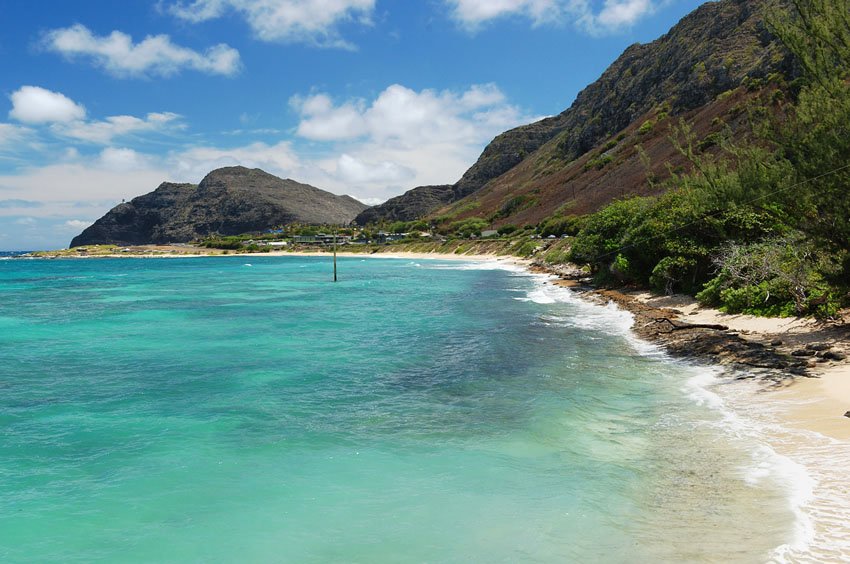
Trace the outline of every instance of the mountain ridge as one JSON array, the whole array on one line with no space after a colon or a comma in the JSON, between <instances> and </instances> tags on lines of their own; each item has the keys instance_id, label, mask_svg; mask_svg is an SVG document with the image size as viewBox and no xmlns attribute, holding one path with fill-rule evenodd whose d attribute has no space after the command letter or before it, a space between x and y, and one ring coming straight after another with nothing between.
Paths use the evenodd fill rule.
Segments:
<instances>
[{"instance_id":1,"label":"mountain ridge","mask_svg":"<svg viewBox=\"0 0 850 564\"><path fill-rule=\"evenodd\" d=\"M211 172L198 184L164 182L152 192L135 198L129 202L119 204L72 240L71 247L93 244L116 244L121 245L175 243L183 243L211 235L234 235L249 232L266 230L275 226L293 222L308 223L348 224L368 206L349 196L339 196L312 186L289 179L281 179L262 170L237 166L217 169Z\"/></svg>"},{"instance_id":2,"label":"mountain ridge","mask_svg":"<svg viewBox=\"0 0 850 564\"><path fill-rule=\"evenodd\" d=\"M579 159L601 148L622 132L635 129L653 114L678 118L714 102L719 95L739 88L747 81L760 81L777 72L792 77L796 71L791 56L781 48L765 26L762 11L782 0L722 0L703 4L686 16L665 34L650 43L630 45L596 80L581 91L569 108L555 116L509 130L494 138L478 159L453 186L452 202L437 208L405 206L404 198L418 198L417 188L393 199L393 209L405 207L419 214L398 219L408 220L456 214L459 218L473 215L491 218L510 202L507 196L500 207L486 206L472 213L456 213L460 209L479 204L476 194L490 183L497 182L521 164L538 159L541 148L554 142L547 150L546 174L567 169ZM524 178L525 184L514 184L524 193L536 189L537 178ZM640 192L644 178L620 189L621 194ZM368 217L382 219L389 210L377 205ZM594 207L578 206L591 211L610 201L611 197L603 197ZM555 209L568 201L563 197L557 206L547 202L546 209ZM573 192L563 178L564 192Z\"/></svg>"}]
</instances>

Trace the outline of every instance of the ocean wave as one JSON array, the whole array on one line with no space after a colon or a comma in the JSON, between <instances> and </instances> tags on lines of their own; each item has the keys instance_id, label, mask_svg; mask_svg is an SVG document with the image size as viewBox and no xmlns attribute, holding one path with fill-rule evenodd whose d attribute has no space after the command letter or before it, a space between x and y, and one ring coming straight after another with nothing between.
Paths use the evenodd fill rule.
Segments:
<instances>
[{"instance_id":1,"label":"ocean wave","mask_svg":"<svg viewBox=\"0 0 850 564\"><path fill-rule=\"evenodd\" d=\"M534 279L534 287L523 297L513 298L520 301L528 301L542 305L561 304L568 304L570 308L569 315L562 313L555 314L551 319L561 325L586 330L596 330L627 338L631 336L631 328L634 322L634 316L629 312L619 308L613 303L604 306L592 303L579 297L576 293L569 289L551 284L552 277L548 275L540 275L530 274ZM635 345L642 346L635 340Z\"/></svg>"},{"instance_id":2,"label":"ocean wave","mask_svg":"<svg viewBox=\"0 0 850 564\"><path fill-rule=\"evenodd\" d=\"M434 270L446 270L469 271L481 270L485 271L494 270L503 270L522 275L531 275L524 266L508 261L488 260L486 261L459 261L456 263L444 263L428 264L422 268ZM437 261L440 259L433 259Z\"/></svg>"}]
</instances>

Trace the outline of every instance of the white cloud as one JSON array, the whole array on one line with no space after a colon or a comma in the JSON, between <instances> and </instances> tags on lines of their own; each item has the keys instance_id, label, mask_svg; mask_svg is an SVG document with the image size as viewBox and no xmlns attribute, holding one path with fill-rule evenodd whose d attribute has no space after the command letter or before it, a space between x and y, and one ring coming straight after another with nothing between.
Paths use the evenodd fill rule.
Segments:
<instances>
[{"instance_id":1,"label":"white cloud","mask_svg":"<svg viewBox=\"0 0 850 564\"><path fill-rule=\"evenodd\" d=\"M79 121L63 124L56 124L51 128L56 134L83 141L100 144L109 144L114 138L134 133L162 131L168 128L182 128L183 124L177 123L181 116L168 112L161 113L150 113L144 118L126 115L112 116L100 121Z\"/></svg>"},{"instance_id":2,"label":"white cloud","mask_svg":"<svg viewBox=\"0 0 850 564\"><path fill-rule=\"evenodd\" d=\"M120 148L108 147L102 150L98 158L98 163L103 169L111 171L127 172L141 170L151 167L151 160L148 156L128 148Z\"/></svg>"},{"instance_id":3,"label":"white cloud","mask_svg":"<svg viewBox=\"0 0 850 564\"><path fill-rule=\"evenodd\" d=\"M95 65L101 67L111 74L122 77L155 75L162 76L172 75L183 69L190 69L206 73L231 76L237 73L241 67L239 52L225 44L218 44L201 53L192 49L174 44L168 35L147 36L140 43L134 43L131 36L116 30L106 36L96 36L85 26L78 24L70 27L49 31L44 35L42 43L48 49L72 59L81 57L90 59Z\"/></svg>"},{"instance_id":4,"label":"white cloud","mask_svg":"<svg viewBox=\"0 0 850 564\"><path fill-rule=\"evenodd\" d=\"M367 134L368 128L364 116L362 102L350 102L335 108L330 97L324 94L318 94L305 98L297 96L290 99L290 105L303 117L298 127L298 135L309 139L325 141L329 140L352 139Z\"/></svg>"},{"instance_id":5,"label":"white cloud","mask_svg":"<svg viewBox=\"0 0 850 564\"><path fill-rule=\"evenodd\" d=\"M232 11L243 16L258 38L265 41L306 43L324 47L352 48L351 44L341 37L338 28L340 23L354 21L363 25L370 25L370 19L375 7L375 0L195 0L178 2L169 6L168 11L179 18L195 23L221 17Z\"/></svg>"},{"instance_id":6,"label":"white cloud","mask_svg":"<svg viewBox=\"0 0 850 564\"><path fill-rule=\"evenodd\" d=\"M550 23L572 22L578 27L591 34L610 33L631 26L643 17L655 10L657 1L649 0L444 0L450 8L453 18L466 28L473 31L490 21L511 16L529 19L535 26Z\"/></svg>"},{"instance_id":7,"label":"white cloud","mask_svg":"<svg viewBox=\"0 0 850 564\"><path fill-rule=\"evenodd\" d=\"M394 162L387 161L377 162L368 162L347 154L342 154L337 161L336 171L340 179L348 184L361 185L368 183L396 184L412 180L415 176L415 171L410 168Z\"/></svg>"},{"instance_id":8,"label":"white cloud","mask_svg":"<svg viewBox=\"0 0 850 564\"><path fill-rule=\"evenodd\" d=\"M650 0L606 0L604 7L596 17L597 24L603 28L608 29L614 29L631 26L642 17L652 12L655 8Z\"/></svg>"},{"instance_id":9,"label":"white cloud","mask_svg":"<svg viewBox=\"0 0 850 564\"><path fill-rule=\"evenodd\" d=\"M0 123L0 146L5 146L15 144L27 138L32 134L32 130L28 128L12 124Z\"/></svg>"},{"instance_id":10,"label":"white cloud","mask_svg":"<svg viewBox=\"0 0 850 564\"><path fill-rule=\"evenodd\" d=\"M60 93L51 91L37 86L24 86L11 94L12 109L9 113L9 117L25 123L37 124L42 123L63 123L83 119L86 114L85 108Z\"/></svg>"},{"instance_id":11,"label":"white cloud","mask_svg":"<svg viewBox=\"0 0 850 564\"><path fill-rule=\"evenodd\" d=\"M73 219L64 222L64 226L65 226L72 230L77 231L81 231L93 224L93 221L89 221Z\"/></svg>"},{"instance_id":12,"label":"white cloud","mask_svg":"<svg viewBox=\"0 0 850 564\"><path fill-rule=\"evenodd\" d=\"M503 131L534 119L508 103L499 88L491 84L473 86L462 92L427 90L418 91L396 84L387 88L371 101L357 99L335 104L328 94L319 93L304 97L293 97L289 104L302 117L296 134L311 140L331 143L328 158L314 161L316 178L332 189L351 193L363 199L385 199L417 185L450 183L456 181L475 160L486 143Z\"/></svg>"},{"instance_id":13,"label":"white cloud","mask_svg":"<svg viewBox=\"0 0 850 564\"><path fill-rule=\"evenodd\" d=\"M335 107L329 95L317 94L307 97L293 97L289 104L302 116L296 134L309 139L321 141L339 141L365 137L378 141L412 148L434 142L446 142L477 143L522 120L518 109L507 104L501 91L494 85L476 85L461 94L449 91L424 90L417 92L401 85L396 84L388 87L371 103L361 100L352 100Z\"/></svg>"},{"instance_id":14,"label":"white cloud","mask_svg":"<svg viewBox=\"0 0 850 564\"><path fill-rule=\"evenodd\" d=\"M10 95L13 107L8 116L20 121L33 124L50 124L50 130L56 135L98 144L108 144L116 137L142 132L162 131L168 129L181 129L185 126L180 121L181 116L171 112L150 112L143 118L127 115L111 116L99 121L86 121L84 107L60 93L33 86L24 86ZM8 137L15 138L33 130L8 124L0 124L0 144Z\"/></svg>"},{"instance_id":15,"label":"white cloud","mask_svg":"<svg viewBox=\"0 0 850 564\"><path fill-rule=\"evenodd\" d=\"M447 0L454 17L463 24L470 27L475 27L484 22L510 15L520 15L530 18L536 24L556 19L561 15L563 2L556 0Z\"/></svg>"}]
</instances>

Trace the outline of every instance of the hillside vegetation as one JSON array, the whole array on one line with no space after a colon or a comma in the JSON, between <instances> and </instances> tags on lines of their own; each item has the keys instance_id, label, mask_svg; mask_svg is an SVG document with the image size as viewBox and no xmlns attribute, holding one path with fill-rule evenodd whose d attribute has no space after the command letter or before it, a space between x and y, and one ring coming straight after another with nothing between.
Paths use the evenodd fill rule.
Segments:
<instances>
[{"instance_id":1,"label":"hillside vegetation","mask_svg":"<svg viewBox=\"0 0 850 564\"><path fill-rule=\"evenodd\" d=\"M850 92L850 0L796 0L790 8L766 19L771 30L794 56L804 72L793 88L763 92L747 109L753 135L748 141L720 140L720 152L708 155L697 150L701 141L683 121L673 135L681 153L693 166L693 172L673 175L665 184L664 195L623 199L586 218L573 243L570 257L574 262L590 264L599 283L649 285L660 291L683 291L695 294L702 302L735 312L775 315L831 315L847 301L850 278Z\"/></svg>"},{"instance_id":2,"label":"hillside vegetation","mask_svg":"<svg viewBox=\"0 0 850 564\"><path fill-rule=\"evenodd\" d=\"M765 25L762 11L776 0L723 0L705 3L660 38L648 44L633 44L594 82L581 91L571 106L556 116L510 130L496 137L485 149L477 161L450 190L434 199L429 188L416 188L359 216L358 223L418 219L424 216L452 221L475 217L487 219L495 228L507 224L536 224L553 215L579 215L596 211L613 199L632 194L659 194L659 181L669 177L669 170L688 170L689 164L669 142L670 127L684 117L704 138L728 130L737 136L746 132L746 103L759 91L784 76L792 81L798 71L792 57ZM648 167L655 184L646 183ZM703 150L717 150L706 143Z\"/></svg>"}]
</instances>

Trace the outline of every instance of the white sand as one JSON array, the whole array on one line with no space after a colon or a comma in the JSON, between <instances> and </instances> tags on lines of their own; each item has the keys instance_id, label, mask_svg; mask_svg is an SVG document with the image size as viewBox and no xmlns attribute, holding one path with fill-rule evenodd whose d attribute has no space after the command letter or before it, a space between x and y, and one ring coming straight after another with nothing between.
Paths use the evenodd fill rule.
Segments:
<instances>
[{"instance_id":1,"label":"white sand","mask_svg":"<svg viewBox=\"0 0 850 564\"><path fill-rule=\"evenodd\" d=\"M687 296L653 296L646 292L634 294L638 299L652 306L670 308L681 312L680 319L687 322L725 325L745 338L767 344L780 339L784 350L803 349L807 344L824 343L832 345L835 349L850 353L850 343L847 339L847 330L840 330L840 323L824 323L809 319L785 318L765 318L739 314L731 315L712 309L699 306L695 300ZM843 415L850 410L850 362L819 363L812 371L817 378L798 378L786 386L773 392L783 409L782 418L790 427L812 431L840 440L850 441L850 418Z\"/></svg>"}]
</instances>

